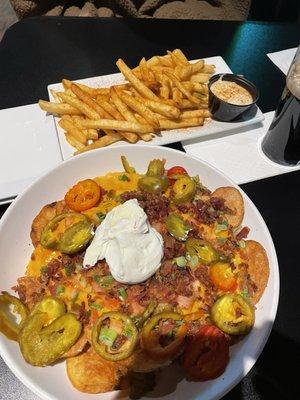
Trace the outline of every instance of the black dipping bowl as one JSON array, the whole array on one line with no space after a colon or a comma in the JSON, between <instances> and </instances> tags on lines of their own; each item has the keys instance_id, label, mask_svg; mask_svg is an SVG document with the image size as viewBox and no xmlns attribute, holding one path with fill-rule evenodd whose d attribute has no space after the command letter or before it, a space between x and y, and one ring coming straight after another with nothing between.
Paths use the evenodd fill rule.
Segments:
<instances>
[{"instance_id":1,"label":"black dipping bowl","mask_svg":"<svg viewBox=\"0 0 300 400\"><path fill-rule=\"evenodd\" d=\"M224 74L217 74L211 77L208 84L209 94L209 108L212 115L214 119L226 122L232 121L238 117L240 117L243 113L251 108L257 101L259 97L259 92L255 85L243 77L233 74L226 73ZM243 105L238 105L232 104L220 99L212 92L210 88L212 84L218 80L222 75L222 80L235 82L244 88L252 95L253 101L251 104Z\"/></svg>"}]
</instances>

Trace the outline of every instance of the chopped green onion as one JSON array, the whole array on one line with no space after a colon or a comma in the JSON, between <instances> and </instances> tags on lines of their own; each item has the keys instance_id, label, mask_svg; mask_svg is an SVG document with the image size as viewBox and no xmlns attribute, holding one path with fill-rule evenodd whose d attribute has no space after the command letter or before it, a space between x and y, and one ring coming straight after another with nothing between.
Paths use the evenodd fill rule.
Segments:
<instances>
[{"instance_id":1,"label":"chopped green onion","mask_svg":"<svg viewBox=\"0 0 300 400\"><path fill-rule=\"evenodd\" d=\"M125 326L122 333L124 335L128 338L132 337L132 330L130 326L129 325L125 325Z\"/></svg>"},{"instance_id":2,"label":"chopped green onion","mask_svg":"<svg viewBox=\"0 0 300 400\"><path fill-rule=\"evenodd\" d=\"M118 333L114 330L107 327L102 327L100 332L99 339L102 342L108 346L112 346L114 342L118 335Z\"/></svg>"},{"instance_id":3,"label":"chopped green onion","mask_svg":"<svg viewBox=\"0 0 300 400\"><path fill-rule=\"evenodd\" d=\"M247 288L244 288L240 293L241 296L245 298L248 298L249 297L249 293Z\"/></svg>"},{"instance_id":4,"label":"chopped green onion","mask_svg":"<svg viewBox=\"0 0 300 400\"><path fill-rule=\"evenodd\" d=\"M130 180L126 174L121 175L119 176L119 180L125 182L126 181L130 181Z\"/></svg>"},{"instance_id":5,"label":"chopped green onion","mask_svg":"<svg viewBox=\"0 0 300 400\"><path fill-rule=\"evenodd\" d=\"M218 237L217 239L219 243L224 244L227 240L227 238Z\"/></svg>"},{"instance_id":6,"label":"chopped green onion","mask_svg":"<svg viewBox=\"0 0 300 400\"><path fill-rule=\"evenodd\" d=\"M100 310L103 308L100 304L94 303L90 302L92 303L89 303L89 307L93 309Z\"/></svg>"},{"instance_id":7,"label":"chopped green onion","mask_svg":"<svg viewBox=\"0 0 300 400\"><path fill-rule=\"evenodd\" d=\"M98 275L95 275L93 278L94 281L100 285L105 287L109 286L114 282L114 278L110 275L106 276L102 276L102 277Z\"/></svg>"},{"instance_id":8,"label":"chopped green onion","mask_svg":"<svg viewBox=\"0 0 300 400\"><path fill-rule=\"evenodd\" d=\"M244 240L240 240L238 243L239 247L241 248L245 248L246 246L246 244Z\"/></svg>"},{"instance_id":9,"label":"chopped green onion","mask_svg":"<svg viewBox=\"0 0 300 400\"><path fill-rule=\"evenodd\" d=\"M175 258L175 263L176 261L177 266L182 268L186 266L187 265L187 261L185 257L184 256L180 256L180 257Z\"/></svg>"},{"instance_id":10,"label":"chopped green onion","mask_svg":"<svg viewBox=\"0 0 300 400\"><path fill-rule=\"evenodd\" d=\"M119 288L118 291L119 296L120 300L125 301L125 300L127 297L127 293L125 289L123 288Z\"/></svg>"},{"instance_id":11,"label":"chopped green onion","mask_svg":"<svg viewBox=\"0 0 300 400\"><path fill-rule=\"evenodd\" d=\"M218 223L215 230L215 233L220 233L222 231L226 231L228 228L228 223L224 221L225 222L220 223L222 224Z\"/></svg>"},{"instance_id":12,"label":"chopped green onion","mask_svg":"<svg viewBox=\"0 0 300 400\"><path fill-rule=\"evenodd\" d=\"M100 222L101 222L105 219L106 215L106 214L100 212L95 214L97 215L97 216Z\"/></svg>"},{"instance_id":13,"label":"chopped green onion","mask_svg":"<svg viewBox=\"0 0 300 400\"><path fill-rule=\"evenodd\" d=\"M65 287L62 285L58 285L56 289L56 295L59 295L64 293L65 291Z\"/></svg>"}]
</instances>

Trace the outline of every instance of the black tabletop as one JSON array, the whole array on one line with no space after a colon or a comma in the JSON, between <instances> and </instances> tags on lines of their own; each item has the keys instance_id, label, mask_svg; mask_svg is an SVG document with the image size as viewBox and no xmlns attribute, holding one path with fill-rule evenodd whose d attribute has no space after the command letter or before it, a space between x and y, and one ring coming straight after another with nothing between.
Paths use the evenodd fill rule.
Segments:
<instances>
[{"instance_id":1,"label":"black tabletop","mask_svg":"<svg viewBox=\"0 0 300 400\"><path fill-rule=\"evenodd\" d=\"M264 113L275 108L284 84L284 77L266 56L266 53L298 46L300 37L300 26L291 24L267 23L246 23L199 21L145 20L74 18L44 18L24 20L10 28L0 44L0 109L33 103L40 98L47 98L46 88L48 84L60 81L64 77L71 79L76 79L116 72L115 60L120 57L133 66L142 56L148 57L178 47L182 49L190 59L221 55L234 72L243 74L257 85L261 94L258 104ZM249 374L224 399L228 400L237 399L295 399L300 398L298 379L300 352L300 325L299 316L300 304L299 297L300 279L299 256L298 252L300 224L299 202L300 194L300 171L243 185L242 188L254 202L264 218L271 232L279 258L281 286L279 306L275 324L267 344L261 356ZM0 206L0 216L5 210L6 206ZM171 147L182 149L179 143Z\"/></svg>"}]
</instances>

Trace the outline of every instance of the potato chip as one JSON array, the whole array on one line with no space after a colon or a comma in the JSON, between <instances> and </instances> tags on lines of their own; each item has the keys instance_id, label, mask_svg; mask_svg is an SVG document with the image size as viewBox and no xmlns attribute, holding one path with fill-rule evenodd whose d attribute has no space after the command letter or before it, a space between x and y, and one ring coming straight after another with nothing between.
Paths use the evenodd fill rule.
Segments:
<instances>
[{"instance_id":1,"label":"potato chip","mask_svg":"<svg viewBox=\"0 0 300 400\"><path fill-rule=\"evenodd\" d=\"M235 188L231 187L220 187L212 193L212 197L219 197L225 199L225 204L231 211L232 209L233 214L225 213L225 217L229 224L234 227L238 227L242 223L244 215L244 202L242 196L239 191Z\"/></svg>"},{"instance_id":2,"label":"potato chip","mask_svg":"<svg viewBox=\"0 0 300 400\"><path fill-rule=\"evenodd\" d=\"M247 240L245 248L241 250L242 255L246 260L248 264L248 272L257 289L254 293L252 299L255 304L259 301L267 285L268 280L269 276L269 264L267 255L265 250L261 244L255 241L251 240Z\"/></svg>"},{"instance_id":3,"label":"potato chip","mask_svg":"<svg viewBox=\"0 0 300 400\"><path fill-rule=\"evenodd\" d=\"M67 359L67 373L70 380L74 387L79 390L86 393L102 393L112 391L118 386L120 378L118 363L105 360L98 355L91 346L85 353L75 357L71 357Z\"/></svg>"}]
</instances>

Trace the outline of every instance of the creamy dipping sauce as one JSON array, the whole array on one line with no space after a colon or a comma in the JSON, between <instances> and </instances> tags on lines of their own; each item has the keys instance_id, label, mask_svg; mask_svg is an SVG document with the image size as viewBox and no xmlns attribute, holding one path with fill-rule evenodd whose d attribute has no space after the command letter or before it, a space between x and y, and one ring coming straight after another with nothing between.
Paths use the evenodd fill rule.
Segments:
<instances>
[{"instance_id":1,"label":"creamy dipping sauce","mask_svg":"<svg viewBox=\"0 0 300 400\"><path fill-rule=\"evenodd\" d=\"M234 105L248 105L253 102L253 98L249 91L235 82L231 81L226 81L219 79L210 86L212 93L220 99Z\"/></svg>"}]
</instances>

